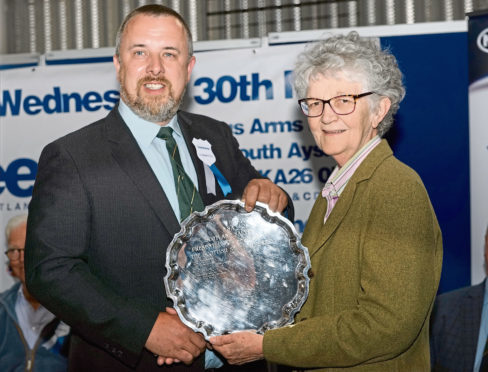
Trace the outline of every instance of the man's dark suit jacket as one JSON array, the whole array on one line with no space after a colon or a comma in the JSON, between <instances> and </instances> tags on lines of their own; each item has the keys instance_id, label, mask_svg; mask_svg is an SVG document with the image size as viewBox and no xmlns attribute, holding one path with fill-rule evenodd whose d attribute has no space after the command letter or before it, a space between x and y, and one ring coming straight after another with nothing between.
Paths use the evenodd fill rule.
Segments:
<instances>
[{"instance_id":1,"label":"man's dark suit jacket","mask_svg":"<svg viewBox=\"0 0 488 372\"><path fill-rule=\"evenodd\" d=\"M433 371L450 371L454 372L473 371L477 347L480 326L486 280L477 285L463 288L450 292L442 294L437 297L431 317L431 335L430 339L431 355L431 363Z\"/></svg>"},{"instance_id":2,"label":"man's dark suit jacket","mask_svg":"<svg viewBox=\"0 0 488 372\"><path fill-rule=\"evenodd\" d=\"M162 188L128 128L120 116L116 107L103 119L55 141L44 148L41 155L29 213L25 263L27 284L30 292L51 311L73 327L76 333L71 340L70 369L83 371L108 370L150 370L156 367L154 356L145 350L144 346L159 312L172 304L166 297L163 283L166 248L180 227ZM216 166L230 183L232 190L227 199L239 199L245 187L252 178L263 178L241 153L228 125L203 116L178 111L178 120L197 173L199 190L206 206L225 197L217 184L216 195L207 194L203 164L198 158L192 142L193 138L208 140L216 157ZM289 208L288 213L292 219L293 211ZM204 368L200 360L199 368Z\"/></svg>"}]
</instances>

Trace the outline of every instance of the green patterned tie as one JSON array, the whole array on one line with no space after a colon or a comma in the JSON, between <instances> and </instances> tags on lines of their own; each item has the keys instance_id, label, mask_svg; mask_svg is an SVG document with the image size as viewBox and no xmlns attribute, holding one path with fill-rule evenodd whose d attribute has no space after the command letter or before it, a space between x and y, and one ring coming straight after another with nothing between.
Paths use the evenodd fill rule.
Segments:
<instances>
[{"instance_id":1,"label":"green patterned tie","mask_svg":"<svg viewBox=\"0 0 488 372\"><path fill-rule=\"evenodd\" d=\"M204 205L200 195L190 178L186 173L182 165L177 144L172 135L173 129L169 127L162 127L158 132L157 137L165 140L167 150L170 156L176 190L180 212L181 222L194 211L201 211L204 209Z\"/></svg>"}]
</instances>

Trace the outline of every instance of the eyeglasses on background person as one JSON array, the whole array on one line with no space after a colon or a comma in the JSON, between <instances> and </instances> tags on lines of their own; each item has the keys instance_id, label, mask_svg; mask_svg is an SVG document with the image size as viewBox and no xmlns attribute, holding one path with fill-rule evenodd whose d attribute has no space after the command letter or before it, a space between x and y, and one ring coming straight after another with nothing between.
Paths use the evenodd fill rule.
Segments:
<instances>
[{"instance_id":1,"label":"eyeglasses on background person","mask_svg":"<svg viewBox=\"0 0 488 372\"><path fill-rule=\"evenodd\" d=\"M18 260L20 257L21 252L25 252L23 248L8 248L6 252L5 250L5 253L9 259L10 260Z\"/></svg>"}]
</instances>

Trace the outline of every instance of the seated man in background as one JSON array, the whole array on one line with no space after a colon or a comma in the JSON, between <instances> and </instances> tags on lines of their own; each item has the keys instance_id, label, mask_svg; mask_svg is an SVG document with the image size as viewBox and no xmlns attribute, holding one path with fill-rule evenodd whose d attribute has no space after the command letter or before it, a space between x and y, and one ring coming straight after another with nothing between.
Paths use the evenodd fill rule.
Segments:
<instances>
[{"instance_id":1,"label":"seated man in background","mask_svg":"<svg viewBox=\"0 0 488 372\"><path fill-rule=\"evenodd\" d=\"M63 323L45 308L33 297L29 293L25 285L24 262L24 252L26 232L27 215L20 215L12 218L8 221L5 232L7 245L8 269L11 275L20 281L6 291L0 294L0 366L2 371L26 371L55 372L67 370L67 356L69 327Z\"/></svg>"},{"instance_id":2,"label":"seated man in background","mask_svg":"<svg viewBox=\"0 0 488 372\"><path fill-rule=\"evenodd\" d=\"M431 334L430 339L432 371L469 371L478 372L488 371L488 355L483 357L488 351L485 351L488 331L488 292L485 279L482 283L442 294L437 297L431 317ZM485 236L485 247L484 251L485 263L485 271L488 260L488 227Z\"/></svg>"}]
</instances>

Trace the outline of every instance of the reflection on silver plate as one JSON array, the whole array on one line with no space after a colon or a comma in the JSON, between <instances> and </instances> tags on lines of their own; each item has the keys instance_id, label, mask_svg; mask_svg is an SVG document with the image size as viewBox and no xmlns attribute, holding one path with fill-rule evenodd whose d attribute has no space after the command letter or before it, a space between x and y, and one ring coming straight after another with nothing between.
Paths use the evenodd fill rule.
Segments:
<instances>
[{"instance_id":1,"label":"reflection on silver plate","mask_svg":"<svg viewBox=\"0 0 488 372\"><path fill-rule=\"evenodd\" d=\"M308 296L310 260L307 249L301 245L299 237L291 223L280 214L270 211L266 205L258 202L252 212L246 212L241 201L224 200L206 207L204 211L193 213L183 222L181 231L174 237L167 250L166 265L167 273L164 280L167 295L173 300L175 308L182 322L197 332L201 332L207 340L212 336L243 330L255 330L259 333L292 323L294 316L300 309Z\"/></svg>"}]
</instances>

